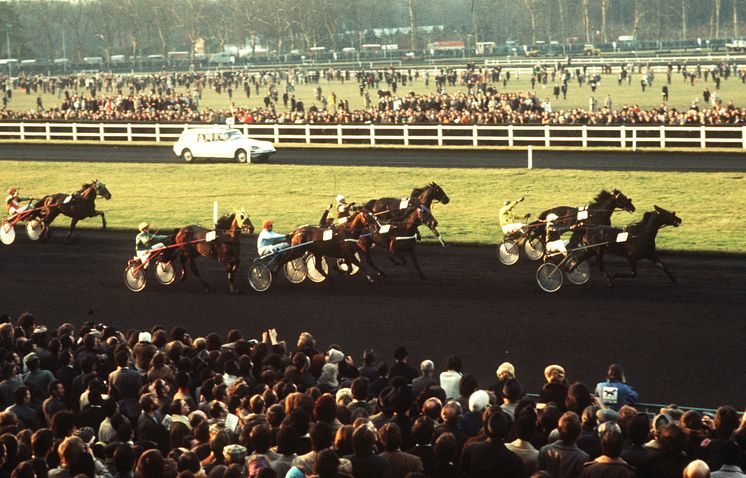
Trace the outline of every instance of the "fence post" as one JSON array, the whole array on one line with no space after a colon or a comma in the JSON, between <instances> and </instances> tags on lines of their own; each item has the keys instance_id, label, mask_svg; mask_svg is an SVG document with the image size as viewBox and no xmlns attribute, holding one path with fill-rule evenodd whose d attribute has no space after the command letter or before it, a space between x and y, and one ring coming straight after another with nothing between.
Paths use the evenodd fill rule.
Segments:
<instances>
[{"instance_id":1,"label":"fence post","mask_svg":"<svg viewBox=\"0 0 746 478\"><path fill-rule=\"evenodd\" d=\"M660 146L661 148L665 148L666 146L665 127L664 125L660 125Z\"/></svg>"},{"instance_id":2,"label":"fence post","mask_svg":"<svg viewBox=\"0 0 746 478\"><path fill-rule=\"evenodd\" d=\"M155 125L155 136L156 142L161 142L160 135L160 125L161 124L157 123Z\"/></svg>"},{"instance_id":3,"label":"fence post","mask_svg":"<svg viewBox=\"0 0 746 478\"><path fill-rule=\"evenodd\" d=\"M633 140L632 138L633 144L633 151L636 151L637 147L637 130L638 129L634 128L632 130L633 136Z\"/></svg>"},{"instance_id":4,"label":"fence post","mask_svg":"<svg viewBox=\"0 0 746 478\"><path fill-rule=\"evenodd\" d=\"M305 129L306 143L309 144L311 143L311 137L310 128L310 124L306 124L305 127Z\"/></svg>"},{"instance_id":5,"label":"fence post","mask_svg":"<svg viewBox=\"0 0 746 478\"><path fill-rule=\"evenodd\" d=\"M700 125L700 146L702 149L706 148L706 129L704 125Z\"/></svg>"},{"instance_id":6,"label":"fence post","mask_svg":"<svg viewBox=\"0 0 746 478\"><path fill-rule=\"evenodd\" d=\"M105 141L104 130L104 125L103 123L99 123L99 138L101 142Z\"/></svg>"},{"instance_id":7,"label":"fence post","mask_svg":"<svg viewBox=\"0 0 746 478\"><path fill-rule=\"evenodd\" d=\"M550 133L550 129L549 125L545 125L544 130L544 137L545 141L544 142L545 147L549 147L551 146Z\"/></svg>"},{"instance_id":8,"label":"fence post","mask_svg":"<svg viewBox=\"0 0 746 478\"><path fill-rule=\"evenodd\" d=\"M74 122L72 125L72 139L75 141L77 141L77 123Z\"/></svg>"},{"instance_id":9,"label":"fence post","mask_svg":"<svg viewBox=\"0 0 746 478\"><path fill-rule=\"evenodd\" d=\"M443 129L442 124L438 124L437 127L437 140L438 146L442 146L443 144Z\"/></svg>"},{"instance_id":10,"label":"fence post","mask_svg":"<svg viewBox=\"0 0 746 478\"><path fill-rule=\"evenodd\" d=\"M279 135L279 125L277 124L275 124L273 128L274 137L275 143L279 143L280 142Z\"/></svg>"},{"instance_id":11,"label":"fence post","mask_svg":"<svg viewBox=\"0 0 746 478\"><path fill-rule=\"evenodd\" d=\"M129 123L127 125L127 140L128 142L132 142L132 125L133 124Z\"/></svg>"},{"instance_id":12,"label":"fence post","mask_svg":"<svg viewBox=\"0 0 746 478\"><path fill-rule=\"evenodd\" d=\"M478 132L477 125L475 124L473 125L472 126L472 143L474 147L478 147Z\"/></svg>"},{"instance_id":13,"label":"fence post","mask_svg":"<svg viewBox=\"0 0 746 478\"><path fill-rule=\"evenodd\" d=\"M742 129L742 148L745 149L746 149L746 126L742 126L741 131Z\"/></svg>"},{"instance_id":14,"label":"fence post","mask_svg":"<svg viewBox=\"0 0 746 478\"><path fill-rule=\"evenodd\" d=\"M343 125L339 124L337 126L337 143L338 145L342 145L343 144L342 135L342 126Z\"/></svg>"},{"instance_id":15,"label":"fence post","mask_svg":"<svg viewBox=\"0 0 746 478\"><path fill-rule=\"evenodd\" d=\"M50 124L48 123L46 123L45 128L46 136L46 140L50 140L51 138Z\"/></svg>"},{"instance_id":16,"label":"fence post","mask_svg":"<svg viewBox=\"0 0 746 478\"><path fill-rule=\"evenodd\" d=\"M626 148L626 125L621 125L620 132L620 142L621 148Z\"/></svg>"},{"instance_id":17,"label":"fence post","mask_svg":"<svg viewBox=\"0 0 746 478\"><path fill-rule=\"evenodd\" d=\"M508 142L510 147L514 146L514 137L513 126L514 125L510 124L508 126Z\"/></svg>"},{"instance_id":18,"label":"fence post","mask_svg":"<svg viewBox=\"0 0 746 478\"><path fill-rule=\"evenodd\" d=\"M528 160L527 169L531 170L532 168L533 170L533 146L529 144L528 149Z\"/></svg>"},{"instance_id":19,"label":"fence post","mask_svg":"<svg viewBox=\"0 0 746 478\"><path fill-rule=\"evenodd\" d=\"M21 140L25 140L25 123L20 123L20 138Z\"/></svg>"},{"instance_id":20,"label":"fence post","mask_svg":"<svg viewBox=\"0 0 746 478\"><path fill-rule=\"evenodd\" d=\"M403 141L405 146L409 146L409 125L404 123L403 128Z\"/></svg>"},{"instance_id":21,"label":"fence post","mask_svg":"<svg viewBox=\"0 0 746 478\"><path fill-rule=\"evenodd\" d=\"M586 124L582 125L582 144L583 148L586 148L588 145L587 126Z\"/></svg>"},{"instance_id":22,"label":"fence post","mask_svg":"<svg viewBox=\"0 0 746 478\"><path fill-rule=\"evenodd\" d=\"M214 200L213 203L213 222L214 228L217 224L218 216L218 209L219 209L217 200Z\"/></svg>"},{"instance_id":23,"label":"fence post","mask_svg":"<svg viewBox=\"0 0 746 478\"><path fill-rule=\"evenodd\" d=\"M374 124L370 124L370 132L369 130L370 136L370 143L371 147L375 147L376 146L375 133L375 126Z\"/></svg>"}]
</instances>

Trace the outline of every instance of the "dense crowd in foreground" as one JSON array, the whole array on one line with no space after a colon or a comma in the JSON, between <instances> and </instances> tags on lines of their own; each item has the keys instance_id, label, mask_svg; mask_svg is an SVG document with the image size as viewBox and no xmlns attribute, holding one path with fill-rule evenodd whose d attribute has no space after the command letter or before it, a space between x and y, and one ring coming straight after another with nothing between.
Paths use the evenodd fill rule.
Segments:
<instances>
[{"instance_id":1,"label":"dense crowd in foreground","mask_svg":"<svg viewBox=\"0 0 746 478\"><path fill-rule=\"evenodd\" d=\"M167 73L146 75L82 75L63 77L23 77L11 85L5 78L3 107L0 111L0 120L214 123L233 117L238 123L429 124L499 125L504 124L595 125L741 125L746 123L746 110L722 99L719 92L720 82L736 76L746 83L746 70L724 63L706 70L671 64L662 85L662 101L657 108L643 109L634 104L619 105L610 97L597 97L595 91L603 80L631 85L634 67L622 68L618 75L600 75L566 65L536 65L530 83L543 89L524 93L508 92L512 70L497 67L460 70L444 70L434 73L406 70L351 71L335 69L316 71L297 70L260 72ZM669 87L675 76L680 76L691 91L704 76L705 85L685 110L667 106ZM40 95L35 110L15 111L8 104L14 86L26 92L56 94L60 104L44 107ZM327 82L356 82L366 107L359 110L351 109L347 99L338 97L333 91L322 92L321 79ZM551 102L575 87L588 89L589 107L555 111ZM226 96L233 107L225 109L200 108L203 91L209 89ZM253 95L263 98L264 108L241 107L239 98ZM313 98L296 98L295 87L300 84L315 84ZM653 87L655 75L639 66L642 91ZM426 86L433 82L437 93L416 94L413 83L423 81ZM466 92L447 93L462 87ZM513 80L520 74L513 71Z\"/></svg>"},{"instance_id":2,"label":"dense crowd in foreground","mask_svg":"<svg viewBox=\"0 0 746 478\"><path fill-rule=\"evenodd\" d=\"M294 346L278 339L275 329L264 331L261 341L248 339L233 329L224 338L215 333L192 339L183 327L123 331L103 324L87 323L78 329L66 323L53 330L36 323L32 315L24 312L13 325L6 315L0 326L0 345L3 350L0 389L0 476L65 478L72 477L281 477L288 478L551 477L555 478L592 477L707 477L740 477L746 445L746 426L732 407L721 406L713 418L671 406L652 417L633 408L638 394L627 384L621 365L611 364L606 380L591 388L582 382L568 383L563 367L552 364L545 369L546 383L537 400L526 397L514 365L505 362L497 368L495 381L485 386L463 371L459 357L451 356L440 374L431 360L422 361L419 371L409 364L407 349L398 346L390 363L368 348L359 368L338 344L322 348L308 332L302 332Z\"/></svg>"}]
</instances>

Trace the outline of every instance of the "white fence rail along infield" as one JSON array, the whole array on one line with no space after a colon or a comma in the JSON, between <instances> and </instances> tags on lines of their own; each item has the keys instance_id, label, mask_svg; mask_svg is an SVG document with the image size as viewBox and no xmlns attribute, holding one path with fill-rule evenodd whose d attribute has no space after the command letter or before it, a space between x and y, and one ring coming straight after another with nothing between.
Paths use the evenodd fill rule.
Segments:
<instances>
[{"instance_id":1,"label":"white fence rail along infield","mask_svg":"<svg viewBox=\"0 0 746 478\"><path fill-rule=\"evenodd\" d=\"M271 141L277 144L310 144L319 145L420 146L524 147L528 146L549 147L614 147L634 150L641 147L656 148L723 148L746 149L746 126L631 126L627 125L605 126L574 125L570 126L546 125L393 125L371 124L241 124L234 126L249 137ZM206 126L197 124L93 123L32 122L11 123L3 121L0 125L0 140L34 141L39 140L113 141L166 143L175 142L184 128Z\"/></svg>"}]
</instances>

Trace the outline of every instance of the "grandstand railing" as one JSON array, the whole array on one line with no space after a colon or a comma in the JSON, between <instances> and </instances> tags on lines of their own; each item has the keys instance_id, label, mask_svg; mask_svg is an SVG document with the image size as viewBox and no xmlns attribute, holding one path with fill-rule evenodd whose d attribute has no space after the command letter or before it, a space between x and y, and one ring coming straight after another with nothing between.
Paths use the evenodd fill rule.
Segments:
<instances>
[{"instance_id":1,"label":"grandstand railing","mask_svg":"<svg viewBox=\"0 0 746 478\"><path fill-rule=\"evenodd\" d=\"M241 124L234 126L249 137L271 141L276 144L353 145L414 147L419 146L462 147L523 147L528 146L588 148L593 147L611 147L635 150L642 147L651 148L721 148L746 149L746 126L631 126L627 125L605 126L574 125L570 126L546 125L448 125L441 124L421 125L346 124ZM111 141L168 143L175 142L184 128L193 128L207 125L192 124L33 122L0 122L0 140L38 141L36 140Z\"/></svg>"}]
</instances>

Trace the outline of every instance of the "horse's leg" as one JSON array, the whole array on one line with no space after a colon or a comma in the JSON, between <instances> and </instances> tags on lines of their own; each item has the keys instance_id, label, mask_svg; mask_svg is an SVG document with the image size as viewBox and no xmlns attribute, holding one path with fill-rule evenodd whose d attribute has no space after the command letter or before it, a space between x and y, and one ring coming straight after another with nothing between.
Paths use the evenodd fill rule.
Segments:
<instances>
[{"instance_id":1,"label":"horse's leg","mask_svg":"<svg viewBox=\"0 0 746 478\"><path fill-rule=\"evenodd\" d=\"M239 291L235 287L234 283L235 275L238 270L240 259L235 257L229 264L227 268L227 275L230 291L232 294L236 294Z\"/></svg>"},{"instance_id":2,"label":"horse's leg","mask_svg":"<svg viewBox=\"0 0 746 478\"><path fill-rule=\"evenodd\" d=\"M627 259L629 267L631 272L623 273L615 273L613 277L616 278L635 278L637 275L637 259L631 256L628 256Z\"/></svg>"},{"instance_id":3,"label":"horse's leg","mask_svg":"<svg viewBox=\"0 0 746 478\"><path fill-rule=\"evenodd\" d=\"M670 272L665 265L657 256L658 255L654 255L651 259L651 261L655 263L654 264L662 269L673 283L677 284L677 280Z\"/></svg>"},{"instance_id":4,"label":"horse's leg","mask_svg":"<svg viewBox=\"0 0 746 478\"><path fill-rule=\"evenodd\" d=\"M371 284L375 282L369 274L366 265L361 260L357 260L355 254L356 250L352 249L349 254L345 259L348 264L349 270L351 270L353 265L358 267L359 269L364 275Z\"/></svg>"},{"instance_id":5,"label":"horse's leg","mask_svg":"<svg viewBox=\"0 0 746 478\"><path fill-rule=\"evenodd\" d=\"M72 243L71 238L73 233L79 220L80 219L74 218L71 221L71 223L70 228L65 242L68 244Z\"/></svg>"},{"instance_id":6,"label":"horse's leg","mask_svg":"<svg viewBox=\"0 0 746 478\"><path fill-rule=\"evenodd\" d=\"M411 247L411 249L407 251L407 252L411 259L413 264L415 267L422 280L426 280L426 279L419 265L417 257L415 253L415 249Z\"/></svg>"},{"instance_id":7,"label":"horse's leg","mask_svg":"<svg viewBox=\"0 0 746 478\"><path fill-rule=\"evenodd\" d=\"M181 266L181 270L180 281L185 281L187 278L187 265L186 265L188 258L185 252L179 256L179 258Z\"/></svg>"},{"instance_id":8,"label":"horse's leg","mask_svg":"<svg viewBox=\"0 0 746 478\"><path fill-rule=\"evenodd\" d=\"M189 260L190 268L193 274L199 279L206 291L207 292L211 292L211 288L210 287L207 283L200 275L198 270L196 266L196 262L194 258L189 258Z\"/></svg>"},{"instance_id":9,"label":"horse's leg","mask_svg":"<svg viewBox=\"0 0 746 478\"><path fill-rule=\"evenodd\" d=\"M406 262L399 252L396 246L396 239L391 239L389 246L389 259L393 264L398 265L402 265L402 266L406 265ZM401 263L399 260L396 259L401 259Z\"/></svg>"},{"instance_id":10,"label":"horse's leg","mask_svg":"<svg viewBox=\"0 0 746 478\"><path fill-rule=\"evenodd\" d=\"M385 276L384 272L377 267L373 262L372 260L372 256L369 248L365 247L367 248L363 248L364 255L366 260L366 263L372 267L377 273L379 277L383 278Z\"/></svg>"},{"instance_id":11,"label":"horse's leg","mask_svg":"<svg viewBox=\"0 0 746 478\"><path fill-rule=\"evenodd\" d=\"M105 213L102 211L98 211L94 210L94 212L91 217L100 216L101 216L102 222L102 229L105 230L107 229L107 225L105 217Z\"/></svg>"},{"instance_id":12,"label":"horse's leg","mask_svg":"<svg viewBox=\"0 0 746 478\"><path fill-rule=\"evenodd\" d=\"M327 277L327 273L323 270L322 263L322 258L323 256L319 254L314 254L314 266L319 273L324 277Z\"/></svg>"},{"instance_id":13,"label":"horse's leg","mask_svg":"<svg viewBox=\"0 0 746 478\"><path fill-rule=\"evenodd\" d=\"M604 267L603 256L604 258L604 248L599 246L596 250L596 256L598 261L598 265L601 272L603 276L607 279L609 287L614 287L613 279L606 271Z\"/></svg>"}]
</instances>

